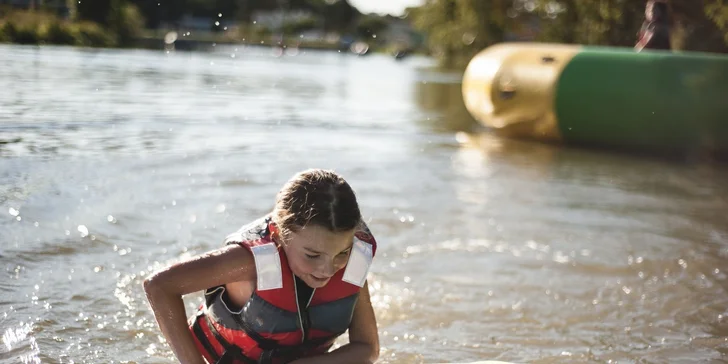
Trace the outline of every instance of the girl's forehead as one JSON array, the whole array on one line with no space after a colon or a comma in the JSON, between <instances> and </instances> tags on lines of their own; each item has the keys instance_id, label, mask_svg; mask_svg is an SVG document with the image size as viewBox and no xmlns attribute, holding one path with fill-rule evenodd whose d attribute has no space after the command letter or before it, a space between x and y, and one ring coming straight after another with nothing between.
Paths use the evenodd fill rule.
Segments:
<instances>
[{"instance_id":1,"label":"girl's forehead","mask_svg":"<svg viewBox=\"0 0 728 364\"><path fill-rule=\"evenodd\" d=\"M338 253L338 250L346 249L353 241L354 232L342 232L334 233L320 226L312 225L299 230L294 236L294 241L303 247L316 250L320 252L334 252Z\"/></svg>"}]
</instances>

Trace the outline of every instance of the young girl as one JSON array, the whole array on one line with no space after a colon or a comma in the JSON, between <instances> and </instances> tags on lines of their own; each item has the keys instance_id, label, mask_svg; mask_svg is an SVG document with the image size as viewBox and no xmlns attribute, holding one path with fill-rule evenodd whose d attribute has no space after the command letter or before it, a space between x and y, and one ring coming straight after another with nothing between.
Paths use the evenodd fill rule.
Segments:
<instances>
[{"instance_id":1,"label":"young girl","mask_svg":"<svg viewBox=\"0 0 728 364\"><path fill-rule=\"evenodd\" d=\"M227 237L224 247L166 268L153 274L144 281L144 288L158 324L177 358L182 363L372 363L377 360L379 353L378 333L366 279L376 248L375 240L362 220L354 192L343 178L332 172L321 170L307 170L296 175L279 191L273 212L248 224ZM205 301L187 321L182 295L204 290ZM328 352L336 338L349 330L349 343L333 351Z\"/></svg>"}]
</instances>

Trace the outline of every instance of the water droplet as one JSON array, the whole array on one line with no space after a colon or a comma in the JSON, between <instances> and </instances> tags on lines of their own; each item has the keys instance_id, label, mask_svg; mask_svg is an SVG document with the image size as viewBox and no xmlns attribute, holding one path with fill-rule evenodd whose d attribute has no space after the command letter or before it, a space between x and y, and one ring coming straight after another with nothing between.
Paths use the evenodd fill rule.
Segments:
<instances>
[{"instance_id":1,"label":"water droplet","mask_svg":"<svg viewBox=\"0 0 728 364\"><path fill-rule=\"evenodd\" d=\"M464 33L462 37L462 41L465 45L469 45L473 44L473 43L476 38L476 37L474 34L467 32L465 33Z\"/></svg>"},{"instance_id":2,"label":"water droplet","mask_svg":"<svg viewBox=\"0 0 728 364\"><path fill-rule=\"evenodd\" d=\"M19 210L16 209L12 207L10 207L9 210L9 214L13 216L18 216L19 214Z\"/></svg>"},{"instance_id":3,"label":"water droplet","mask_svg":"<svg viewBox=\"0 0 728 364\"><path fill-rule=\"evenodd\" d=\"M406 283L410 283L411 282L411 278L409 276L405 276L404 278L404 282Z\"/></svg>"},{"instance_id":4,"label":"water droplet","mask_svg":"<svg viewBox=\"0 0 728 364\"><path fill-rule=\"evenodd\" d=\"M89 230L88 232L88 228L84 225L79 225L77 228L78 231L81 235L81 237L85 237L88 236Z\"/></svg>"},{"instance_id":5,"label":"water droplet","mask_svg":"<svg viewBox=\"0 0 728 364\"><path fill-rule=\"evenodd\" d=\"M622 289L626 294L630 294L631 292L631 288L627 287L628 286L623 286Z\"/></svg>"},{"instance_id":6,"label":"water droplet","mask_svg":"<svg viewBox=\"0 0 728 364\"><path fill-rule=\"evenodd\" d=\"M223 204L219 204L216 208L216 210L218 213L222 213L225 212L226 208L227 207Z\"/></svg>"},{"instance_id":7,"label":"water droplet","mask_svg":"<svg viewBox=\"0 0 728 364\"><path fill-rule=\"evenodd\" d=\"M678 263L683 269L687 268L687 264L685 260L684 259L680 259L679 258Z\"/></svg>"},{"instance_id":8,"label":"water droplet","mask_svg":"<svg viewBox=\"0 0 728 364\"><path fill-rule=\"evenodd\" d=\"M222 18L221 17L224 15L222 13L218 13L218 17Z\"/></svg>"}]
</instances>

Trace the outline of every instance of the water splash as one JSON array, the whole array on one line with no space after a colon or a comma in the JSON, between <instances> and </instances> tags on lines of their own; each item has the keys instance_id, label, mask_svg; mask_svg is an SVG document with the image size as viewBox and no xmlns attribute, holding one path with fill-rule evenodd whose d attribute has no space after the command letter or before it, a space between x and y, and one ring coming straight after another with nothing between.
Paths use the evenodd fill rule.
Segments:
<instances>
[{"instance_id":1,"label":"water splash","mask_svg":"<svg viewBox=\"0 0 728 364\"><path fill-rule=\"evenodd\" d=\"M40 351L38 345L34 336L30 335L33 331L33 327L32 323L25 324L21 322L17 328L7 328L2 337L3 343L8 352L9 352L27 339L30 350L23 353L18 359L23 363L41 363L40 359L38 355Z\"/></svg>"}]
</instances>

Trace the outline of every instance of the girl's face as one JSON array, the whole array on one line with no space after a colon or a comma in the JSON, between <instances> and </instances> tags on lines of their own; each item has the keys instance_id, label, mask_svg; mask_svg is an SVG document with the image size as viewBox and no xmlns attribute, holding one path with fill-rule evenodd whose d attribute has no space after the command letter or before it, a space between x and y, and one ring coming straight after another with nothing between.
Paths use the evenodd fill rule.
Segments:
<instances>
[{"instance_id":1,"label":"girl's face","mask_svg":"<svg viewBox=\"0 0 728 364\"><path fill-rule=\"evenodd\" d=\"M283 245L291 270L308 285L313 288L320 288L325 286L333 275L346 266L353 243L354 235L354 230L343 232L334 233L322 227L315 225L311 225L289 234L287 242ZM270 229L276 239L280 239L280 229L273 223Z\"/></svg>"}]
</instances>

